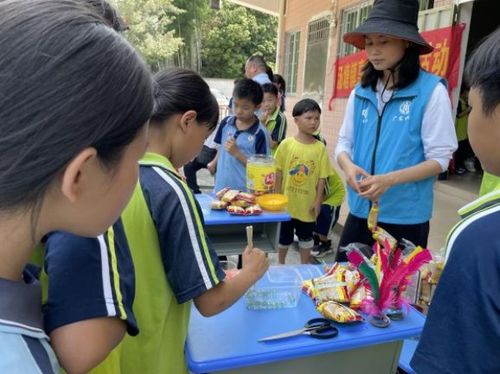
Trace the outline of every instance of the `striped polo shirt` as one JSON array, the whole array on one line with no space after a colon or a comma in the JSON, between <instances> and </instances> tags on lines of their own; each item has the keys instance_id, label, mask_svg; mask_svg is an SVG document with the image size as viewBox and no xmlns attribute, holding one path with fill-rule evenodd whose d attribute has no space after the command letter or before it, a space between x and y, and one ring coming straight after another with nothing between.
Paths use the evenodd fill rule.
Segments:
<instances>
[{"instance_id":1,"label":"striped polo shirt","mask_svg":"<svg viewBox=\"0 0 500 374\"><path fill-rule=\"evenodd\" d=\"M131 199L121 216L132 255L136 273L136 292L133 307L141 333L136 337L126 336L120 345L115 349L120 358L120 370L124 373L186 373L187 369L184 357L184 348L187 332L191 306L191 301L215 286L226 277L218 262L218 258L205 233L201 209L188 186L177 173L168 159L158 154L147 153L140 162L140 177ZM106 362L92 372L97 373L110 372L104 370Z\"/></svg>"},{"instance_id":2,"label":"striped polo shirt","mask_svg":"<svg viewBox=\"0 0 500 374\"><path fill-rule=\"evenodd\" d=\"M43 290L45 329L49 334L55 329L65 325L93 318L108 317L116 317L126 322L129 334L137 336L138 330L132 307L135 289L134 267L121 220L118 220L106 233L95 238L80 237L66 232L54 232L48 235L45 245L44 268L40 276Z\"/></svg>"},{"instance_id":3,"label":"striped polo shirt","mask_svg":"<svg viewBox=\"0 0 500 374\"><path fill-rule=\"evenodd\" d=\"M281 112L278 106L273 113L269 116L265 124L266 127L270 135L272 140L278 143L278 145L286 138L287 130L287 120L285 115ZM272 149L273 156L277 148L277 145L276 148Z\"/></svg>"},{"instance_id":4,"label":"striped polo shirt","mask_svg":"<svg viewBox=\"0 0 500 374\"><path fill-rule=\"evenodd\" d=\"M49 340L43 329L41 306L41 291L39 282L26 270L23 274L24 282L15 282L8 280L0 279L0 373L32 373L55 374L59 373L59 368L56 357L49 344Z\"/></svg>"},{"instance_id":5,"label":"striped polo shirt","mask_svg":"<svg viewBox=\"0 0 500 374\"><path fill-rule=\"evenodd\" d=\"M420 341L411 362L412 368L419 373L500 373L500 234L499 230L500 214L500 191L492 191L459 210L462 219L450 232L446 244L447 253L445 266L434 294Z\"/></svg>"}]
</instances>

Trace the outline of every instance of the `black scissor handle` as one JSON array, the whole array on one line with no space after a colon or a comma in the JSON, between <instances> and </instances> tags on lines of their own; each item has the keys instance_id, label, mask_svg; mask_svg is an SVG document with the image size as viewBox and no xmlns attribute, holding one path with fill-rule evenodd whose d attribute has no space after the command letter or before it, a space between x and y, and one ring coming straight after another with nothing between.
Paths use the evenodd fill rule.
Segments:
<instances>
[{"instance_id":1,"label":"black scissor handle","mask_svg":"<svg viewBox=\"0 0 500 374\"><path fill-rule=\"evenodd\" d=\"M316 318L308 321L304 327L308 331L310 336L319 339L327 339L332 338L338 335L338 331L337 327L333 323L333 322L324 318Z\"/></svg>"}]
</instances>

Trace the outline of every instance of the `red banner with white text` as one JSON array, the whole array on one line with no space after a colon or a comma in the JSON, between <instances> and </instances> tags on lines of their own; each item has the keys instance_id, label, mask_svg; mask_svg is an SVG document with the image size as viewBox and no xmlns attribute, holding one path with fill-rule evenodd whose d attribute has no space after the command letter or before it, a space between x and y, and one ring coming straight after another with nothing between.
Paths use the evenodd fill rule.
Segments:
<instances>
[{"instance_id":1,"label":"red banner with white text","mask_svg":"<svg viewBox=\"0 0 500 374\"><path fill-rule=\"evenodd\" d=\"M420 60L422 68L430 72L443 77L447 79L449 91L457 86L460 62L460 49L464 24L428 31L421 34L434 48L433 52L429 54L421 56ZM330 100L330 110L332 101L335 98L347 97L361 77L361 70L365 63L367 56L365 50L337 59L335 69L335 84L332 96Z\"/></svg>"}]
</instances>

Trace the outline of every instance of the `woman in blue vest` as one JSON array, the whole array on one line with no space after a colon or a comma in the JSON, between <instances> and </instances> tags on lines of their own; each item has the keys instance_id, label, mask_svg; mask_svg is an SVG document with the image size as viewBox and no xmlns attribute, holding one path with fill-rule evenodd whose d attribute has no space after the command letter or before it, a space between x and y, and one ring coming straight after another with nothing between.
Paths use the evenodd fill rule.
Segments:
<instances>
[{"instance_id":1,"label":"woman in blue vest","mask_svg":"<svg viewBox=\"0 0 500 374\"><path fill-rule=\"evenodd\" d=\"M418 32L417 24L419 4L417 0L376 0L367 20L355 30L344 35L344 41L367 51L368 60L363 69L361 81L350 94L343 123L335 153L337 160L344 172L348 186L348 200L350 210L339 245L341 247L353 242L372 244L373 240L367 225L367 216L373 201L380 201L379 225L394 236L398 241L404 238L426 247L433 202L433 183L437 175L446 170L453 153L457 146L450 101L444 79L420 69L419 55L430 53L433 49ZM345 260L345 253L338 251L337 260Z\"/></svg>"}]
</instances>

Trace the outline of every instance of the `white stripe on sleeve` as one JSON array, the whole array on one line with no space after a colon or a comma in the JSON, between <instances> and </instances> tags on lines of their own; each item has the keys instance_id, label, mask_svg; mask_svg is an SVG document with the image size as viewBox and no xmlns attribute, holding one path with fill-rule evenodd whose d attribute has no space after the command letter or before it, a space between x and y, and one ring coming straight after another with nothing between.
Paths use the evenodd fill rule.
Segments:
<instances>
[{"instance_id":1,"label":"white stripe on sleeve","mask_svg":"<svg viewBox=\"0 0 500 374\"><path fill-rule=\"evenodd\" d=\"M193 223L194 221L187 201L185 196L183 192L175 181L170 177L162 170L158 167L153 167L153 170L173 188L179 199L185 218L186 224L188 228L189 236L196 260L206 288L208 289L213 288L203 260L199 243L197 238L197 234Z\"/></svg>"},{"instance_id":2,"label":"white stripe on sleeve","mask_svg":"<svg viewBox=\"0 0 500 374\"><path fill-rule=\"evenodd\" d=\"M117 316L112 292L110 275L109 270L110 268L108 255L107 246L103 235L99 235L97 238L99 242L101 262L102 284L106 307L108 316Z\"/></svg>"}]
</instances>

